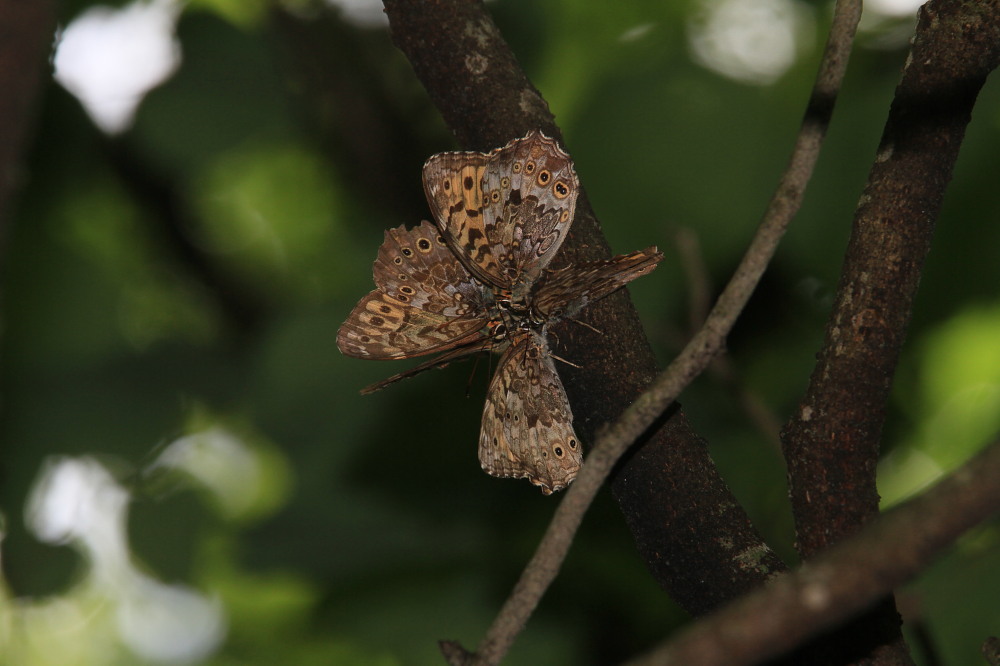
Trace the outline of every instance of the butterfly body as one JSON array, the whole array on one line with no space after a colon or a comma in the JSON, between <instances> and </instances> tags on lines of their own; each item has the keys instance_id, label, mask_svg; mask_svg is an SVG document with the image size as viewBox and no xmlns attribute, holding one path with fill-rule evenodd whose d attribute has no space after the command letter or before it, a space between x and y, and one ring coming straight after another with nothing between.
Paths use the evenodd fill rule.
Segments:
<instances>
[{"instance_id":1,"label":"butterfly body","mask_svg":"<svg viewBox=\"0 0 1000 666\"><path fill-rule=\"evenodd\" d=\"M370 359L398 359L438 353L437 357L365 389L367 393L423 371L484 350L502 354L486 395L478 455L483 469L493 476L526 478L547 494L566 487L575 477L582 462L582 448L572 426L573 416L548 347L547 328L654 268L663 256L654 247L613 258L555 269L546 268L564 240L572 223L579 186L571 159L555 142L536 131L490 153L443 153L431 157L423 168L424 187L434 219L407 231L403 226L387 231L372 270L376 288L361 300L338 332L338 347L347 355Z\"/></svg>"}]
</instances>

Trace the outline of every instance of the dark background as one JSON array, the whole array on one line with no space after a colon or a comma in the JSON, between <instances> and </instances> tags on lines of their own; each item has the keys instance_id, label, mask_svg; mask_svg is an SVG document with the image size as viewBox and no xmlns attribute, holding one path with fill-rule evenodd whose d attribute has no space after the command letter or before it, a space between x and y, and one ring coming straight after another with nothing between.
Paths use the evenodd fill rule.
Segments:
<instances>
[{"instance_id":1,"label":"dark background","mask_svg":"<svg viewBox=\"0 0 1000 666\"><path fill-rule=\"evenodd\" d=\"M337 327L372 284L370 268L385 228L426 218L419 167L431 153L458 148L383 27L359 27L325 5L306 2L276 7L192 2L176 27L184 61L175 75L144 98L132 129L112 138L99 132L76 100L47 76L3 261L2 442L3 573L11 598L71 602L93 613L90 626L63 640L101 642L115 629L85 585L91 569L78 548L42 543L26 530L23 515L31 487L51 456L94 456L131 492L127 531L133 559L149 576L218 596L229 619L228 639L208 663L441 664L435 640L448 637L474 646L529 556L557 502L523 482L493 479L480 472L475 449L489 362L461 363L362 398L357 389L408 366L343 358L334 346ZM656 243L667 255L657 271L629 287L662 364L668 362L691 330L689 310L698 287L719 288L738 261L787 158L815 69L829 14L827 4L794 3L800 22L796 57L775 81L739 81L699 64L689 45L707 5L677 2L588 3L501 0L489 5L502 32L552 109L613 250L622 253ZM863 23L828 140L801 212L728 345L728 377L710 372L680 397L731 487L771 545L793 562L791 518L774 424L784 423L804 388L820 342L851 221L905 56L913 19L870 16ZM880 491L887 506L961 462L995 435L1000 423L1000 196L1000 91L994 81L983 92L965 140L922 283L883 441ZM510 664L604 664L628 657L687 620L648 576L614 504L605 492L592 507L563 571L509 657ZM898 597L920 663L975 663L981 641L1000 627L1000 534L995 525L974 532ZM205 431L230 432L253 458L260 476L242 477L236 460L223 464L215 485L156 469L157 456L179 437ZM707 284L683 269L685 258L704 262ZM242 497L239 510L226 507L220 486ZM682 252L677 240L682 231L698 242L694 251ZM87 5L63 7L64 25Z\"/></svg>"}]
</instances>

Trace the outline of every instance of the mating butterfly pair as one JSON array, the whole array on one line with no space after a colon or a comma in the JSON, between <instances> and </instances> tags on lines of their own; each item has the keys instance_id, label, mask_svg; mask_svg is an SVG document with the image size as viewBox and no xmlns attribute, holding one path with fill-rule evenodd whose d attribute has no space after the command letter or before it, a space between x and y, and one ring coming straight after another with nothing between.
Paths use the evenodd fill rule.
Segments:
<instances>
[{"instance_id":1,"label":"mating butterfly pair","mask_svg":"<svg viewBox=\"0 0 1000 666\"><path fill-rule=\"evenodd\" d=\"M604 260L552 270L547 267L565 238L573 219L579 186L571 158L551 139L536 130L490 153L456 152L433 155L423 167L423 180L434 223L425 221L409 231L402 226L387 231L372 270L377 288L362 299L339 330L337 344L345 355L369 359L401 359L440 352L438 357L362 390L369 393L416 373L483 350L503 353L487 392L479 443L479 459L484 470L493 476L525 478L548 494L566 487L575 478L582 461L581 446L572 426L573 416L547 344L547 328L654 268L663 256L654 247Z\"/></svg>"}]
</instances>

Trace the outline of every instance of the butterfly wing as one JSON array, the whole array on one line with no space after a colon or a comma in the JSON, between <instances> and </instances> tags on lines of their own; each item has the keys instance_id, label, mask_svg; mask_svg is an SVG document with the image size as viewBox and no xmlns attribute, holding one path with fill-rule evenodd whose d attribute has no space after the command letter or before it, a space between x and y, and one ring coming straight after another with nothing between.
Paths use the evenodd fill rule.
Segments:
<instances>
[{"instance_id":1,"label":"butterfly wing","mask_svg":"<svg viewBox=\"0 0 1000 666\"><path fill-rule=\"evenodd\" d=\"M371 394L397 382L433 368L443 368L452 362L468 355L480 352L491 352L497 350L497 342L491 339L480 339L469 344L449 350L425 362L365 387L361 390L361 394Z\"/></svg>"},{"instance_id":2,"label":"butterfly wing","mask_svg":"<svg viewBox=\"0 0 1000 666\"><path fill-rule=\"evenodd\" d=\"M337 343L342 353L355 357L373 359L399 359L467 347L467 353L479 352L487 336L489 318L484 287L474 279L452 253L434 224L426 221L409 231L402 226L387 231L372 270L377 288L361 299L338 332Z\"/></svg>"},{"instance_id":3,"label":"butterfly wing","mask_svg":"<svg viewBox=\"0 0 1000 666\"><path fill-rule=\"evenodd\" d=\"M563 489L573 481L582 463L581 447L572 426L573 417L565 392L543 338L535 331L527 331L516 338L504 353L488 390L482 420L479 449L479 459L484 470L492 476L526 478L546 494Z\"/></svg>"},{"instance_id":4,"label":"butterfly wing","mask_svg":"<svg viewBox=\"0 0 1000 666\"><path fill-rule=\"evenodd\" d=\"M547 271L536 284L530 299L532 310L539 316L550 323L565 317L571 317L589 304L606 296L640 276L652 271L664 257L655 246L627 254L615 256L611 259L571 265L556 271Z\"/></svg>"},{"instance_id":5,"label":"butterfly wing","mask_svg":"<svg viewBox=\"0 0 1000 666\"><path fill-rule=\"evenodd\" d=\"M484 206L482 185L485 172L490 162L490 155L476 152L448 152L433 155L424 165L422 173L424 188L433 218L455 253L472 274L485 283L499 286L503 285L497 260L494 256L486 235L483 219Z\"/></svg>"},{"instance_id":6,"label":"butterfly wing","mask_svg":"<svg viewBox=\"0 0 1000 666\"><path fill-rule=\"evenodd\" d=\"M482 281L500 288L514 290L537 279L563 242L573 219L579 185L571 159L554 140L534 131L491 153L444 153L432 156L424 166L423 177L425 190L434 218L445 237L471 273Z\"/></svg>"}]
</instances>

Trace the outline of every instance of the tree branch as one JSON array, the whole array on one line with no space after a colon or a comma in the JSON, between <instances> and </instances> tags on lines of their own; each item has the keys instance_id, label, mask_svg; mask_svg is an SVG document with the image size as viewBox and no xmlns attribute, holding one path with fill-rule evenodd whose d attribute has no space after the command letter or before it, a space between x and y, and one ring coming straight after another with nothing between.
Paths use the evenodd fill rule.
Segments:
<instances>
[{"instance_id":1,"label":"tree branch","mask_svg":"<svg viewBox=\"0 0 1000 666\"><path fill-rule=\"evenodd\" d=\"M698 330L707 317L711 306L711 288L707 267L702 256L697 235L690 229L681 229L675 234L676 245L689 293L689 319L686 331L678 330L675 345L681 347L692 334ZM708 368L709 373L718 384L728 390L743 412L745 417L752 423L762 437L779 452L781 446L778 434L781 427L778 417L757 394L745 386L730 356L722 354L716 356Z\"/></svg>"},{"instance_id":2,"label":"tree branch","mask_svg":"<svg viewBox=\"0 0 1000 666\"><path fill-rule=\"evenodd\" d=\"M805 559L851 534L878 514L879 495L874 482L887 400L912 309L914 296L941 204L977 94L1000 56L1000 20L997 3L947 1L927 3L921 11L913 46L891 108L877 156L857 212L825 341L807 390L796 413L782 432L799 551ZM875 609L827 639L829 657L836 663L854 662L854 655L872 652L870 664L911 663L892 597L886 597Z\"/></svg>"},{"instance_id":3,"label":"tree branch","mask_svg":"<svg viewBox=\"0 0 1000 666\"><path fill-rule=\"evenodd\" d=\"M859 2L839 2L823 60L789 164L748 251L699 332L677 358L623 414L601 434L574 484L570 487L532 559L475 654L463 653L455 643L445 643L443 647L452 664L498 664L557 572L584 513L607 475L627 448L654 427L683 388L706 367L724 345L725 338L767 266L790 219L798 209L813 169L846 65L861 9ZM635 495L663 497L662 488L680 484L697 485L702 479L688 469L680 478L667 472L685 468L672 464L634 463L649 448L649 444L626 463L616 482L616 491L636 494L624 503L631 508L640 504ZM697 535L697 551L704 551L708 536L695 530L718 533L725 529L713 520L730 520L730 515L707 515L683 505L658 507L660 520L638 526L641 533L666 541L677 535ZM747 549L731 542L713 543L723 567L731 568L737 583L749 586L782 567L765 543ZM705 590L696 585L684 588L691 596L703 595L694 605L704 611L719 600L719 590ZM670 562L678 587L695 576L685 566L692 554L683 552L680 561ZM660 446L660 454L672 463L678 460L669 446ZM668 552L676 552L676 543L668 545ZM656 515L645 511L643 519Z\"/></svg>"},{"instance_id":4,"label":"tree branch","mask_svg":"<svg viewBox=\"0 0 1000 666\"><path fill-rule=\"evenodd\" d=\"M680 410L676 409L647 432L644 448L654 447L655 481L625 482L617 498L655 578L684 608L699 614L764 582L767 573L785 566L763 542L709 458L705 442L693 432ZM385 0L392 38L409 59L431 98L464 147L483 150L501 145L538 127L551 136L561 136L545 101L528 80L480 1L468 0ZM656 362L636 314L624 290L586 309L584 319L604 334L600 336L579 325L558 329L558 354L583 366L581 370L559 367L575 416L575 428L584 440L592 443L594 429L618 416L656 376ZM611 256L585 192L581 190L574 224L555 261L562 263L588 261ZM747 568L735 556L743 551L759 554L759 567ZM636 464L625 463L623 474L634 479ZM674 565L684 561L684 570ZM566 503L579 501L567 496Z\"/></svg>"},{"instance_id":5,"label":"tree branch","mask_svg":"<svg viewBox=\"0 0 1000 666\"><path fill-rule=\"evenodd\" d=\"M792 420L782 431L799 552L805 559L856 531L878 513L879 499L875 477L880 441L891 384L912 311L913 301L941 205L978 92L1000 58L1000 3L938 0L922 7L913 45L893 102L878 152L856 214L838 290L823 344L807 390ZM908 658L899 628L900 620L890 597L869 615L827 641L832 646L882 645L887 664Z\"/></svg>"},{"instance_id":6,"label":"tree branch","mask_svg":"<svg viewBox=\"0 0 1000 666\"><path fill-rule=\"evenodd\" d=\"M875 472L886 402L909 320L921 270L931 242L934 226L979 89L1000 60L1000 1L935 0L922 7L913 47L891 108L879 149L855 218L841 278L826 335L812 379L796 414L783 431L800 552L807 557L854 531L878 512Z\"/></svg>"},{"instance_id":7,"label":"tree branch","mask_svg":"<svg viewBox=\"0 0 1000 666\"><path fill-rule=\"evenodd\" d=\"M30 113L35 103L46 61L45 57L53 41L56 23L55 3L50 0L0 0L0 104L0 244L5 236L9 201L22 181L19 161L22 155L22 148L30 131Z\"/></svg>"},{"instance_id":8,"label":"tree branch","mask_svg":"<svg viewBox=\"0 0 1000 666\"><path fill-rule=\"evenodd\" d=\"M1000 511L1000 442L995 442L930 489L872 521L857 534L829 548L792 573L779 574L763 588L688 627L672 640L641 658L629 662L629 666L669 665L734 666L753 664L782 653L868 607L923 570L964 532Z\"/></svg>"},{"instance_id":9,"label":"tree branch","mask_svg":"<svg viewBox=\"0 0 1000 666\"><path fill-rule=\"evenodd\" d=\"M101 136L99 142L108 165L116 175L125 191L148 211L153 232L159 234L172 259L184 267L185 271L204 291L218 309L226 326L226 332L235 340L243 340L261 323L267 305L249 289L218 266L216 261L190 238L190 230L197 226L189 205L181 194L181 189L173 175L166 170L158 169L137 150L128 138L110 138Z\"/></svg>"},{"instance_id":10,"label":"tree branch","mask_svg":"<svg viewBox=\"0 0 1000 666\"><path fill-rule=\"evenodd\" d=\"M982 647L982 654L990 666L1000 666L1000 640L996 637L990 636L984 643Z\"/></svg>"}]
</instances>

